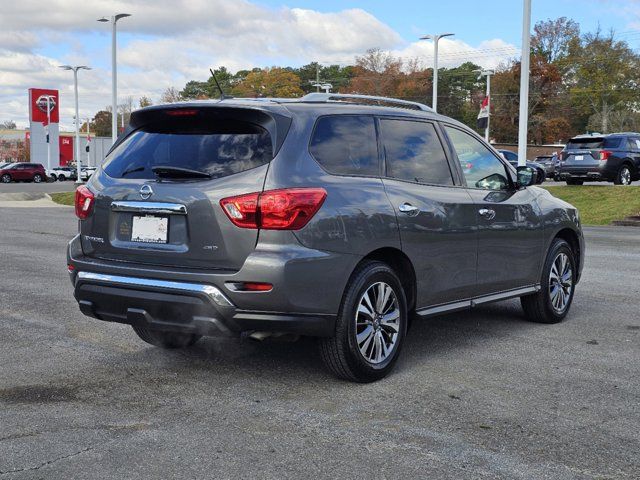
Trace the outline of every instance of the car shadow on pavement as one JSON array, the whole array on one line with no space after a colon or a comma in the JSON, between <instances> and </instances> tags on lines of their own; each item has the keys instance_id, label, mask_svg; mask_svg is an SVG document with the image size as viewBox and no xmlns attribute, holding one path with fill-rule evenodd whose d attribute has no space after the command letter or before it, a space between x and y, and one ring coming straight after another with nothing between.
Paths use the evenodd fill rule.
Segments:
<instances>
[{"instance_id":1,"label":"car shadow on pavement","mask_svg":"<svg viewBox=\"0 0 640 480\"><path fill-rule=\"evenodd\" d=\"M208 370L211 374L232 372L236 375L258 376L262 377L276 375L280 378L284 377L321 380L330 376L322 366L315 338L303 337L296 341L288 341L270 338L262 341L208 337L202 339L194 346L183 350L165 351L150 347L134 354L142 362L162 362L166 368L179 368L187 370ZM517 300L479 307L475 309L426 319L415 320L411 326L402 354L401 369L411 369L412 365L428 362L431 357L450 354L460 349L468 349L495 339L520 334L537 326L525 320L524 315Z\"/></svg>"}]
</instances>

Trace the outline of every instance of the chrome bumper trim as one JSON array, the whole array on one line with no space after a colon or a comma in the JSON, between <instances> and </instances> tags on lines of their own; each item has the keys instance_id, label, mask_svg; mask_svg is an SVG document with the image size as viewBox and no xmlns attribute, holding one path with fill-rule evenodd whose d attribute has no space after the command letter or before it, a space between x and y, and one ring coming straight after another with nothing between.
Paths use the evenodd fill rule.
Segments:
<instances>
[{"instance_id":1,"label":"chrome bumper trim","mask_svg":"<svg viewBox=\"0 0 640 480\"><path fill-rule=\"evenodd\" d=\"M188 293L205 295L209 298L216 304L223 307L234 307L233 303L215 286L202 284L170 281L144 278L120 276L80 271L77 275L76 283L80 281L95 282L116 285L144 288L154 288L178 291Z\"/></svg>"},{"instance_id":2,"label":"chrome bumper trim","mask_svg":"<svg viewBox=\"0 0 640 480\"><path fill-rule=\"evenodd\" d=\"M111 205L111 210L115 212L130 212L137 213L135 212L150 214L173 214L186 215L187 213L186 205L179 204L159 202L118 201L114 201Z\"/></svg>"}]
</instances>

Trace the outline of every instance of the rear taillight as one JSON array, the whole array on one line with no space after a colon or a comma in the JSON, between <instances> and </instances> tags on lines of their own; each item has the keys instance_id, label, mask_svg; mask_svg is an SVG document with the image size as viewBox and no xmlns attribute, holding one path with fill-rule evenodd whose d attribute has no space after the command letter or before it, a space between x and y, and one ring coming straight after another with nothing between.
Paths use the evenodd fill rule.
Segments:
<instances>
[{"instance_id":1,"label":"rear taillight","mask_svg":"<svg viewBox=\"0 0 640 480\"><path fill-rule=\"evenodd\" d=\"M602 150L604 151L600 151L600 158L599 156L600 161L606 161L612 154L612 152L610 151Z\"/></svg>"},{"instance_id":2,"label":"rear taillight","mask_svg":"<svg viewBox=\"0 0 640 480\"><path fill-rule=\"evenodd\" d=\"M197 115L198 111L194 109L171 109L164 112L168 115L173 116L193 116Z\"/></svg>"},{"instance_id":3,"label":"rear taillight","mask_svg":"<svg viewBox=\"0 0 640 480\"><path fill-rule=\"evenodd\" d=\"M305 226L320 208L326 197L326 191L321 188L293 188L291 189L273 190L225 198L220 201L222 208L233 223L242 228L257 228L277 230L297 230Z\"/></svg>"},{"instance_id":4,"label":"rear taillight","mask_svg":"<svg viewBox=\"0 0 640 480\"><path fill-rule=\"evenodd\" d=\"M95 198L94 194L84 185L78 187L75 194L75 212L77 217L82 220L86 219L92 212L94 204Z\"/></svg>"}]
</instances>

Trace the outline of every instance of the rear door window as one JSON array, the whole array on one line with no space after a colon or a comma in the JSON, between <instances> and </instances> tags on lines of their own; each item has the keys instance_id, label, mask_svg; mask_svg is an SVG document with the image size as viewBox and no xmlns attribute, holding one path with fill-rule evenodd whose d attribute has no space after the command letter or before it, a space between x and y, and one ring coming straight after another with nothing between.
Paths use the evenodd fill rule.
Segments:
<instances>
[{"instance_id":1,"label":"rear door window","mask_svg":"<svg viewBox=\"0 0 640 480\"><path fill-rule=\"evenodd\" d=\"M381 132L386 162L386 176L412 182L439 185L453 185L453 179L444 150L433 124L424 122L390 119L381 119Z\"/></svg>"},{"instance_id":2,"label":"rear door window","mask_svg":"<svg viewBox=\"0 0 640 480\"><path fill-rule=\"evenodd\" d=\"M222 121L167 123L145 126L129 135L106 159L103 169L112 178L147 179L156 178L151 167L170 166L206 172L214 178L223 177L244 171L266 164L273 159L272 141L269 133L260 126L251 123L235 120L227 119Z\"/></svg>"},{"instance_id":3,"label":"rear door window","mask_svg":"<svg viewBox=\"0 0 640 480\"><path fill-rule=\"evenodd\" d=\"M310 153L321 166L328 172L333 174L375 176L379 175L379 165L376 134L374 117L357 115L335 115L321 117L317 122L313 133L309 149Z\"/></svg>"}]
</instances>

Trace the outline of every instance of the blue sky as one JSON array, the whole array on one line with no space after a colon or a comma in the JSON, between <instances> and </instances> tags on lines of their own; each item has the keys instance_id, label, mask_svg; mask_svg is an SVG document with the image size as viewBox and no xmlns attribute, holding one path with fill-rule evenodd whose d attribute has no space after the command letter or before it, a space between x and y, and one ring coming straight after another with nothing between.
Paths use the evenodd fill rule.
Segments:
<instances>
[{"instance_id":1,"label":"blue sky","mask_svg":"<svg viewBox=\"0 0 640 480\"><path fill-rule=\"evenodd\" d=\"M71 76L57 67L62 64L90 65L94 70L80 74L80 108L82 117L92 116L110 102L110 24L96 22L97 17L112 15L116 10L134 14L118 23L118 92L121 99L131 98L136 102L144 94L156 102L167 87L181 89L188 80L205 80L209 67L225 66L234 71L245 68L289 65L298 66L314 61L325 63L351 63L368 49L378 47L399 57L419 59L425 67L431 65L433 53L432 42L418 41L419 36L429 33L455 32L455 36L440 43L441 66L449 67L469 60L489 69L518 57L521 40L522 4L520 0L375 0L371 1L299 0L285 3L281 0L85 0L55 0L56 15L50 15L50 0L21 0L3 5L0 21L0 121L13 120L24 126L27 118L26 89L33 86L60 89L62 124L70 125L73 104ZM640 0L533 0L532 22L566 16L579 22L583 31L593 31L599 26L606 31L613 29L636 50L640 51Z\"/></svg>"}]
</instances>

